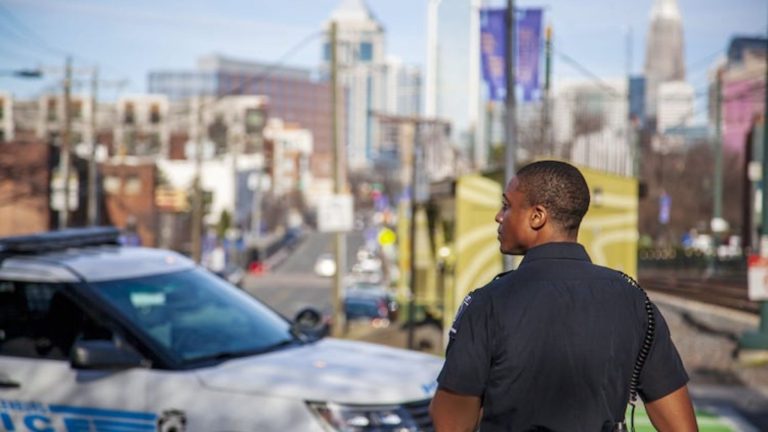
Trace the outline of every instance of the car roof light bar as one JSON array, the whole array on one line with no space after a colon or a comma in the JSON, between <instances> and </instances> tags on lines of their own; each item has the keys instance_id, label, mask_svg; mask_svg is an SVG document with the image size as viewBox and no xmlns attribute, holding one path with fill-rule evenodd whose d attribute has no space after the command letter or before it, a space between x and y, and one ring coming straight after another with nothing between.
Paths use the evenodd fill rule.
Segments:
<instances>
[{"instance_id":1,"label":"car roof light bar","mask_svg":"<svg viewBox=\"0 0 768 432\"><path fill-rule=\"evenodd\" d=\"M120 231L114 227L103 226L105 227L72 228L29 235L0 238L0 253L36 253L59 250L75 247L79 247L100 245L119 244Z\"/></svg>"}]
</instances>

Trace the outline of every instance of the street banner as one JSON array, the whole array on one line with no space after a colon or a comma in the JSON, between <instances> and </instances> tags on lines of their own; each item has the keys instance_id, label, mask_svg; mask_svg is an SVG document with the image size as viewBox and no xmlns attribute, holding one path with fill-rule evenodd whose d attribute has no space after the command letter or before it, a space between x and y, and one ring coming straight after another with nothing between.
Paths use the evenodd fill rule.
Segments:
<instances>
[{"instance_id":1,"label":"street banner","mask_svg":"<svg viewBox=\"0 0 768 432\"><path fill-rule=\"evenodd\" d=\"M542 10L538 8L531 8L529 9L519 9L516 14L517 46L516 78L517 84L521 86L524 101L531 101L538 98L539 82L539 72L541 45Z\"/></svg>"},{"instance_id":2,"label":"street banner","mask_svg":"<svg viewBox=\"0 0 768 432\"><path fill-rule=\"evenodd\" d=\"M490 100L497 101L503 101L506 96L506 73L505 68L506 36L505 17L506 9L500 8L488 9L480 9L480 49L482 73L483 79L488 86Z\"/></svg>"},{"instance_id":3,"label":"street banner","mask_svg":"<svg viewBox=\"0 0 768 432\"><path fill-rule=\"evenodd\" d=\"M489 99L495 101L501 101L505 99L507 90L506 85L505 55L507 39L507 32L505 22L506 8L485 8L480 10L480 49L482 73L483 79L488 86ZM524 101L531 101L537 98L539 87L539 69L541 50L542 9L538 8L517 9L516 16L517 45L516 50L516 84L522 88Z\"/></svg>"}]
</instances>

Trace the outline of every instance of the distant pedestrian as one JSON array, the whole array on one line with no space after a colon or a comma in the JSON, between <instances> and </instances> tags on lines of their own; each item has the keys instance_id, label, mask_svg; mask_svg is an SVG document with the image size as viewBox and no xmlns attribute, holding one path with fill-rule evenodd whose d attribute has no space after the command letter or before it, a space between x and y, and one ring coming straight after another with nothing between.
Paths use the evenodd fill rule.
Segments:
<instances>
[{"instance_id":1,"label":"distant pedestrian","mask_svg":"<svg viewBox=\"0 0 768 432\"><path fill-rule=\"evenodd\" d=\"M660 431L695 431L697 426L687 388L688 377L662 316L630 278L617 271L592 264L584 248L576 242L579 226L589 206L589 189L581 173L570 164L554 161L541 161L523 167L507 185L496 218L501 253L525 256L517 270L503 274L466 297L457 314L450 332L444 367L438 378L438 389L429 409L437 431L474 431L479 424L481 432L506 431L612 431L624 418L637 358L647 355L637 381L637 390L654 425ZM654 338L644 344L649 329Z\"/></svg>"}]
</instances>

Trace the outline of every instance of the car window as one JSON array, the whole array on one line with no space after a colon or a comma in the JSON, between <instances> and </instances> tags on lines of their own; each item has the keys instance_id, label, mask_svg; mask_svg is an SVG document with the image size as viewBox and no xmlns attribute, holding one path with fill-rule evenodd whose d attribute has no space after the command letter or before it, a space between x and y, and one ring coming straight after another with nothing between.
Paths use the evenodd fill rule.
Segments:
<instances>
[{"instance_id":1,"label":"car window","mask_svg":"<svg viewBox=\"0 0 768 432\"><path fill-rule=\"evenodd\" d=\"M82 339L110 339L112 336L110 331L99 324L74 302L65 291L65 286L60 284L8 281L0 281L0 355L66 360L75 341Z\"/></svg>"},{"instance_id":2,"label":"car window","mask_svg":"<svg viewBox=\"0 0 768 432\"><path fill-rule=\"evenodd\" d=\"M346 313L349 315L370 316L375 317L379 316L379 305L375 300L367 301L356 300L354 301L348 301L345 303Z\"/></svg>"},{"instance_id":3,"label":"car window","mask_svg":"<svg viewBox=\"0 0 768 432\"><path fill-rule=\"evenodd\" d=\"M158 347L182 364L227 358L264 351L297 340L291 332L290 323L248 295L204 271L196 269L181 272L131 279L92 283L98 295L117 308L123 316Z\"/></svg>"}]
</instances>

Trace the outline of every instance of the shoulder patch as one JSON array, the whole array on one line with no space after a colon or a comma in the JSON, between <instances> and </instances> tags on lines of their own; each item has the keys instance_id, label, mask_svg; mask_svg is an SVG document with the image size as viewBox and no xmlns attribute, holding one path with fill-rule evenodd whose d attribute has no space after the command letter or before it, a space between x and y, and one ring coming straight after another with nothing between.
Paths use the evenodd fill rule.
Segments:
<instances>
[{"instance_id":1,"label":"shoulder patch","mask_svg":"<svg viewBox=\"0 0 768 432\"><path fill-rule=\"evenodd\" d=\"M460 319L462 315L465 311L472 301L472 292L471 294L466 295L461 304L456 314L451 327L449 334L450 337L453 337L458 331L458 326Z\"/></svg>"}]
</instances>

